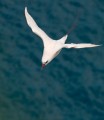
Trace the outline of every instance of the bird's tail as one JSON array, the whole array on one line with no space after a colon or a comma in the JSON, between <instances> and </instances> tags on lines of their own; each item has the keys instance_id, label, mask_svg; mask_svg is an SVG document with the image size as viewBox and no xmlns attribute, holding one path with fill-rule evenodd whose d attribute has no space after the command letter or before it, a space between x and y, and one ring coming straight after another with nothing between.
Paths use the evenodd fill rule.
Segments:
<instances>
[{"instance_id":1,"label":"bird's tail","mask_svg":"<svg viewBox=\"0 0 104 120\"><path fill-rule=\"evenodd\" d=\"M68 36L69 35L66 35L64 36L60 39L58 41L64 44Z\"/></svg>"},{"instance_id":2,"label":"bird's tail","mask_svg":"<svg viewBox=\"0 0 104 120\"><path fill-rule=\"evenodd\" d=\"M71 27L67 33L68 34L70 34L76 27L78 23L79 17L80 17L81 9L79 9L77 13L76 19L75 20Z\"/></svg>"}]
</instances>

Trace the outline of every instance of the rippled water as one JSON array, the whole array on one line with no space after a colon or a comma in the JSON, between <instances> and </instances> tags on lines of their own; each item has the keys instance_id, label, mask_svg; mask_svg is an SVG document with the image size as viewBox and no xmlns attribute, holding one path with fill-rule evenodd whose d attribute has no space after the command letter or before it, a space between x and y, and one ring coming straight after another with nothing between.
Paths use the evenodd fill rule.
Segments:
<instances>
[{"instance_id":1,"label":"rippled water","mask_svg":"<svg viewBox=\"0 0 104 120\"><path fill-rule=\"evenodd\" d=\"M80 0L80 2L77 0L29 0L27 2L19 0L12 1L8 0L1 0L0 3L0 120L104 120L104 50L104 46L94 48L84 49L63 49L61 53L43 70L41 72L41 58L42 54L43 46L42 42L39 37L32 33L26 22L24 15L24 8L26 4L29 12L41 27L48 35L54 39L58 39L65 35L71 26L76 17L77 10L81 8L81 13L80 17L79 22L76 28L69 36L67 42L71 43L72 42L78 43L83 42L89 42L97 44L104 44L104 38L103 40L104 30L104 0Z\"/></svg>"}]
</instances>

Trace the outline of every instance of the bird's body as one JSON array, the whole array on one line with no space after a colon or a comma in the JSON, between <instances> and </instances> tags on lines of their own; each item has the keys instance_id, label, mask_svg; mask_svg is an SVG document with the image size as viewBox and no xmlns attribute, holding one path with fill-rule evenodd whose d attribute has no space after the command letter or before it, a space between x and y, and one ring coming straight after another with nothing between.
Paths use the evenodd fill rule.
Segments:
<instances>
[{"instance_id":1,"label":"bird's body","mask_svg":"<svg viewBox=\"0 0 104 120\"><path fill-rule=\"evenodd\" d=\"M49 63L51 61L59 54L63 47L64 48L80 48L95 47L100 45L90 44L85 43L77 44L72 43L70 44L65 44L66 38L67 40L68 35L66 35L60 39L58 40L54 40L52 39L40 28L38 26L31 16L30 15L27 10L27 7L25 7L25 15L27 22L27 23L35 34L36 34L42 39L44 46L43 54L42 59L42 65L43 67Z\"/></svg>"}]
</instances>

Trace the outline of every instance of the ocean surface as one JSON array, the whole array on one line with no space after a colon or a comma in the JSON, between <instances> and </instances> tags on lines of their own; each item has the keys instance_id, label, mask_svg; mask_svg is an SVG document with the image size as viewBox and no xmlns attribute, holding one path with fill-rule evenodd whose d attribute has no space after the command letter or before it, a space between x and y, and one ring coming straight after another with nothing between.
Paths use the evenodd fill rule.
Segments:
<instances>
[{"instance_id":1,"label":"ocean surface","mask_svg":"<svg viewBox=\"0 0 104 120\"><path fill-rule=\"evenodd\" d=\"M0 0L0 120L104 120L104 0ZM101 47L81 49L63 49L59 55L41 71L41 60L43 49L43 44L41 40L38 36L33 33L27 24L24 14L24 9L26 5L29 12L36 21L39 26L52 38L57 40L64 36L71 27L76 18L78 12L80 9L80 14L77 26L69 35L66 43L87 43L102 44Z\"/></svg>"}]
</instances>

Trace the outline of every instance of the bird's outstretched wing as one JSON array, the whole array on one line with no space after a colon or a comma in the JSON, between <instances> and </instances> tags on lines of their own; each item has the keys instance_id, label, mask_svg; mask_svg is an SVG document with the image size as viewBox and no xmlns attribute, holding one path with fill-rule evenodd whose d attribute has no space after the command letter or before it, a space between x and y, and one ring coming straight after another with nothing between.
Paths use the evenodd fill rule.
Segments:
<instances>
[{"instance_id":1,"label":"bird's outstretched wing","mask_svg":"<svg viewBox=\"0 0 104 120\"><path fill-rule=\"evenodd\" d=\"M64 48L87 48L100 46L101 45L89 44L91 43L87 44L89 43L84 43L76 44L73 43L69 44L64 44Z\"/></svg>"},{"instance_id":2,"label":"bird's outstretched wing","mask_svg":"<svg viewBox=\"0 0 104 120\"><path fill-rule=\"evenodd\" d=\"M27 7L25 7L25 15L27 23L34 33L36 34L44 41L48 39L49 39L49 38L45 32L40 28L38 26L29 13L28 14Z\"/></svg>"}]
</instances>

